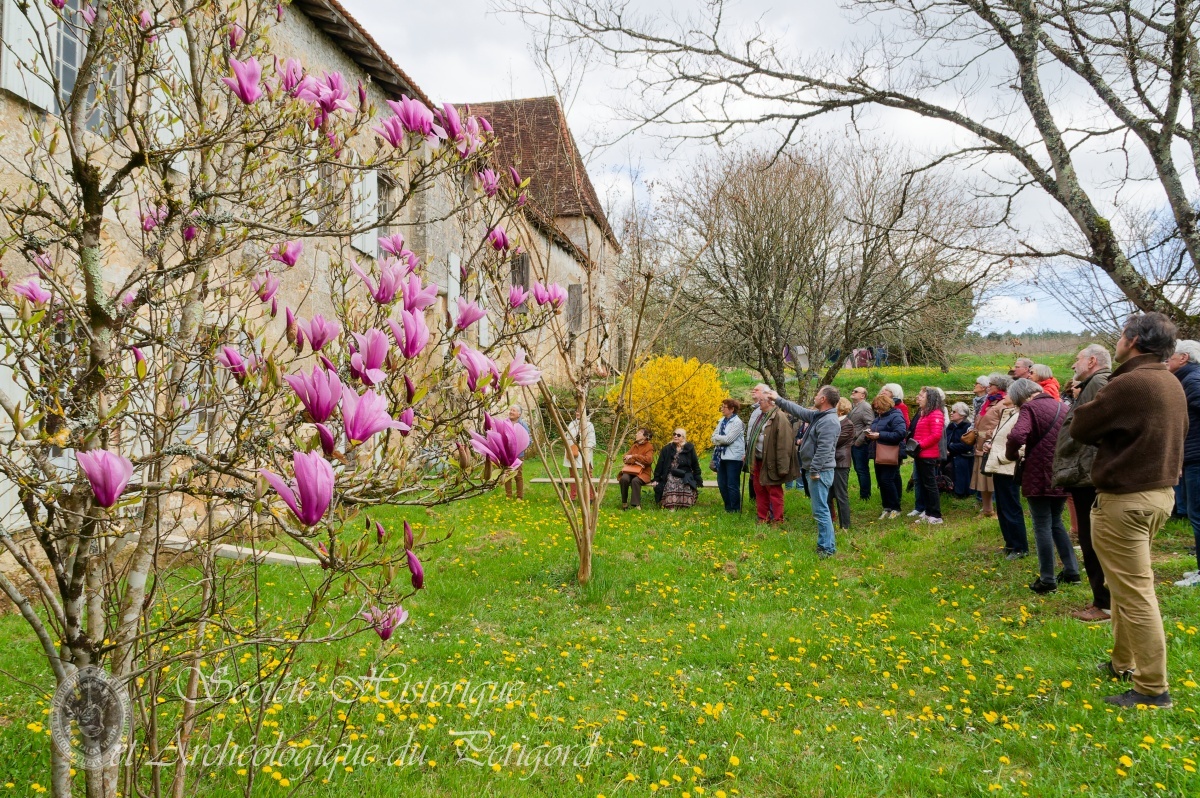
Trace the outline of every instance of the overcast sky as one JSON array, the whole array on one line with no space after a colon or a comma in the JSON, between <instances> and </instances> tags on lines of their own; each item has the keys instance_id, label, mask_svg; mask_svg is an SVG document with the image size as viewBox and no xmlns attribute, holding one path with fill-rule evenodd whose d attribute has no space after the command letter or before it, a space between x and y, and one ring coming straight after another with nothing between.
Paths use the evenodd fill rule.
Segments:
<instances>
[{"instance_id":1,"label":"overcast sky","mask_svg":"<svg viewBox=\"0 0 1200 798\"><path fill-rule=\"evenodd\" d=\"M534 36L519 17L494 11L498 0L445 0L421 3L389 3L378 0L342 0L343 5L364 25L387 52L434 101L468 102L542 96L553 93L532 55ZM589 74L583 90L568 110L568 121L582 148L590 151L589 172L602 197L615 204L628 193L631 171L643 179L668 178L687 158L687 153L673 152L657 141L643 135L606 148L595 148L597 142L608 141L622 127L613 110L623 99L621 76L599 69ZM854 31L833 0L742 0L735 9L747 24L756 20L800 52L816 52L854 35ZM1030 290L1018 286L982 308L976 326L983 331L1024 331L1028 329L1078 329L1082 326L1052 300L1030 296ZM635 7L642 13L680 14L698 6L701 0L639 0ZM906 118L903 129L889 128L889 136L915 140L937 134L922 119Z\"/></svg>"}]
</instances>

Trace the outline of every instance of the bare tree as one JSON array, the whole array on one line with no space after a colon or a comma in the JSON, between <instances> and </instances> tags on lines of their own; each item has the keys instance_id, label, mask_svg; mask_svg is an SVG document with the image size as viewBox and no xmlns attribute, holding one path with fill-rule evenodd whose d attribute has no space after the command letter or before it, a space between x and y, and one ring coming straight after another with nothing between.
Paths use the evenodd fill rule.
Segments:
<instances>
[{"instance_id":1,"label":"bare tree","mask_svg":"<svg viewBox=\"0 0 1200 798\"><path fill-rule=\"evenodd\" d=\"M681 292L680 316L689 318L735 362L753 368L785 394L787 348L802 398L817 384L831 381L844 362L841 356L827 360L826 352L848 353L855 347L944 337L949 329L940 323L953 315L959 328L965 307L967 324L986 287L1006 273L1007 264L984 255L993 232L963 200L961 185L932 171L913 172L903 157L855 147L809 147L803 153L789 148L778 155L762 150L729 151L702 163L678 182L671 196L679 245L711 240L711 245L688 274L674 278ZM957 303L958 313L947 313L947 304Z\"/></svg>"},{"instance_id":2,"label":"bare tree","mask_svg":"<svg viewBox=\"0 0 1200 798\"><path fill-rule=\"evenodd\" d=\"M1024 222L1022 240L1012 254L1036 258L1065 257L1100 271L1134 307L1168 313L1189 335L1200 329L1200 316L1193 300L1200 240L1193 194L1200 166L1200 91L1196 0L1051 3L1032 0L857 0L850 7L876 35L839 56L794 54L760 29L734 30L725 0L711 0L696 15L676 20L640 13L627 0L514 0L509 7L540 23L553 23L562 46L593 42L627 70L633 95L646 103L635 114L638 125L666 129L671 136L723 138L749 128L771 126L782 133L782 148L793 142L805 120L844 111L857 123L867 109L897 109L950 125L960 136L931 162L953 162L980 175L980 196L991 201L996 223L1022 225L1016 208L1024 195L1040 193L1055 204L1078 233L1078 247L1038 234L1036 223ZM1113 212L1134 190L1153 193L1153 205L1166 210L1184 255L1183 267L1164 277L1134 256Z\"/></svg>"}]
</instances>

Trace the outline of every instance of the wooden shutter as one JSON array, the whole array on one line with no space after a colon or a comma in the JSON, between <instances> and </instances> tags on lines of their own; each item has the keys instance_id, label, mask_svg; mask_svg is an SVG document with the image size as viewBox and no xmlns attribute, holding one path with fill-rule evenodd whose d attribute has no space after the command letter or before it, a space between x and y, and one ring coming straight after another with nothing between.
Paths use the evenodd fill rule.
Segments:
<instances>
[{"instance_id":1,"label":"wooden shutter","mask_svg":"<svg viewBox=\"0 0 1200 798\"><path fill-rule=\"evenodd\" d=\"M3 0L3 57L0 63L0 86L29 101L32 105L47 111L54 111L56 106L50 75L57 38L58 17L49 4L28 3L28 8L31 19L21 12L16 0ZM43 59L49 56L49 64Z\"/></svg>"},{"instance_id":2,"label":"wooden shutter","mask_svg":"<svg viewBox=\"0 0 1200 798\"><path fill-rule=\"evenodd\" d=\"M583 288L582 284L577 283L568 285L568 295L567 310L569 330L572 332L577 333L581 331L583 324Z\"/></svg>"},{"instance_id":3,"label":"wooden shutter","mask_svg":"<svg viewBox=\"0 0 1200 798\"><path fill-rule=\"evenodd\" d=\"M357 172L352 189L352 204L351 221L355 227L370 222L378 222L379 207L379 186L378 173L373 170ZM358 251L373 257L377 255L379 231L377 225L352 237L351 245Z\"/></svg>"}]
</instances>

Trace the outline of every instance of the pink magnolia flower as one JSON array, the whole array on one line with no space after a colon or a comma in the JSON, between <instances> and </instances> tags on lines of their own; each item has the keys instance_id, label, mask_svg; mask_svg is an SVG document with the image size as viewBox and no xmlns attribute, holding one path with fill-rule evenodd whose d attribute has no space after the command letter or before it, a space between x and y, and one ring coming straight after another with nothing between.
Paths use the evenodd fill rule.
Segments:
<instances>
[{"instance_id":1,"label":"pink magnolia flower","mask_svg":"<svg viewBox=\"0 0 1200 798\"><path fill-rule=\"evenodd\" d=\"M387 357L390 346L386 335L380 329L370 328L364 334L352 333L357 343L357 350L352 354L350 368L351 374L368 386L374 386L383 382L387 375L382 369Z\"/></svg>"},{"instance_id":2,"label":"pink magnolia flower","mask_svg":"<svg viewBox=\"0 0 1200 798\"><path fill-rule=\"evenodd\" d=\"M522 185L522 179L518 171L515 167L510 166L508 169L509 175L515 188L519 189Z\"/></svg>"},{"instance_id":3,"label":"pink magnolia flower","mask_svg":"<svg viewBox=\"0 0 1200 798\"><path fill-rule=\"evenodd\" d=\"M412 549L414 544L414 536L411 524L406 520L403 525L404 529L404 539L406 551Z\"/></svg>"},{"instance_id":4,"label":"pink magnolia flower","mask_svg":"<svg viewBox=\"0 0 1200 798\"><path fill-rule=\"evenodd\" d=\"M530 294L521 285L514 285L510 288L509 297L510 307L514 309L520 308L526 301Z\"/></svg>"},{"instance_id":5,"label":"pink magnolia flower","mask_svg":"<svg viewBox=\"0 0 1200 798\"><path fill-rule=\"evenodd\" d=\"M290 345L302 348L302 344L303 340L300 336L295 314L289 306L285 306L285 339Z\"/></svg>"},{"instance_id":6,"label":"pink magnolia flower","mask_svg":"<svg viewBox=\"0 0 1200 798\"><path fill-rule=\"evenodd\" d=\"M404 378L406 398L406 403L412 403L416 395L416 389L411 377L406 374Z\"/></svg>"},{"instance_id":7,"label":"pink magnolia flower","mask_svg":"<svg viewBox=\"0 0 1200 798\"><path fill-rule=\"evenodd\" d=\"M412 407L408 407L399 416L398 421L408 427L408 430L401 429L400 433L402 437L406 437L410 434L412 429L415 425L415 412Z\"/></svg>"},{"instance_id":8,"label":"pink magnolia flower","mask_svg":"<svg viewBox=\"0 0 1200 798\"><path fill-rule=\"evenodd\" d=\"M499 177L493 169L489 168L477 173L476 178L480 185L481 190L489 197L494 197L499 189Z\"/></svg>"},{"instance_id":9,"label":"pink magnolia flower","mask_svg":"<svg viewBox=\"0 0 1200 798\"><path fill-rule=\"evenodd\" d=\"M245 35L245 30L239 23L234 22L229 31L228 37L229 45L231 50L236 50L240 45L244 39Z\"/></svg>"},{"instance_id":10,"label":"pink magnolia flower","mask_svg":"<svg viewBox=\"0 0 1200 798\"><path fill-rule=\"evenodd\" d=\"M265 469L260 469L259 473L280 495L302 525L310 527L320 522L332 502L334 483L334 473L332 467L324 458L321 453L296 451L292 454L295 478L295 490L281 477Z\"/></svg>"},{"instance_id":11,"label":"pink magnolia flower","mask_svg":"<svg viewBox=\"0 0 1200 798\"><path fill-rule=\"evenodd\" d=\"M133 468L131 461L122 455L102 449L86 451L78 451L75 456L79 466L90 483L96 502L104 508L110 508L116 503L126 488L132 476Z\"/></svg>"},{"instance_id":12,"label":"pink magnolia flower","mask_svg":"<svg viewBox=\"0 0 1200 798\"><path fill-rule=\"evenodd\" d=\"M456 108L450 103L445 103L437 115L438 121L445 132L444 138L456 142L463 136L463 129L460 117Z\"/></svg>"},{"instance_id":13,"label":"pink magnolia flower","mask_svg":"<svg viewBox=\"0 0 1200 798\"><path fill-rule=\"evenodd\" d=\"M51 300L52 293L41 287L38 277L30 277L24 284L18 284L13 286L13 292L36 305L45 304Z\"/></svg>"},{"instance_id":14,"label":"pink magnolia flower","mask_svg":"<svg viewBox=\"0 0 1200 798\"><path fill-rule=\"evenodd\" d=\"M375 524L377 539L377 544L382 545L385 539L386 531L381 522L375 520Z\"/></svg>"},{"instance_id":15,"label":"pink magnolia flower","mask_svg":"<svg viewBox=\"0 0 1200 798\"><path fill-rule=\"evenodd\" d=\"M261 67L255 57L251 57L242 62L230 56L229 63L233 73L233 77L223 77L222 80L239 99L245 104L253 104L263 95L259 85L261 77Z\"/></svg>"},{"instance_id":16,"label":"pink magnolia flower","mask_svg":"<svg viewBox=\"0 0 1200 798\"><path fill-rule=\"evenodd\" d=\"M495 363L484 354L461 342L457 348L456 357L463 366L467 373L469 389L473 392L479 389L486 391L499 381L499 371Z\"/></svg>"},{"instance_id":17,"label":"pink magnolia flower","mask_svg":"<svg viewBox=\"0 0 1200 798\"><path fill-rule=\"evenodd\" d=\"M318 432L319 439L322 450L326 457L332 457L336 449L336 441L334 433L324 424L318 422L315 426Z\"/></svg>"},{"instance_id":18,"label":"pink magnolia flower","mask_svg":"<svg viewBox=\"0 0 1200 798\"><path fill-rule=\"evenodd\" d=\"M510 248L511 242L505 230L502 226L498 225L489 231L487 238L492 247L497 251L504 251Z\"/></svg>"},{"instance_id":19,"label":"pink magnolia flower","mask_svg":"<svg viewBox=\"0 0 1200 798\"><path fill-rule=\"evenodd\" d=\"M567 302L568 296L567 292L560 284L553 283L547 287L548 302L556 309L559 309Z\"/></svg>"},{"instance_id":20,"label":"pink magnolia flower","mask_svg":"<svg viewBox=\"0 0 1200 798\"><path fill-rule=\"evenodd\" d=\"M121 298L122 304L126 307L133 305L137 297L137 292L133 290L129 290Z\"/></svg>"},{"instance_id":21,"label":"pink magnolia flower","mask_svg":"<svg viewBox=\"0 0 1200 798\"><path fill-rule=\"evenodd\" d=\"M472 442L472 447L480 454L492 462L504 468L515 468L521 465L521 456L530 444L529 435L521 425L505 418L490 417L491 429L487 431L485 437L474 431L469 432Z\"/></svg>"},{"instance_id":22,"label":"pink magnolia flower","mask_svg":"<svg viewBox=\"0 0 1200 798\"><path fill-rule=\"evenodd\" d=\"M458 144L457 150L461 158L466 158L473 154L483 142L480 125L477 118L473 116L469 116L466 120L464 126L464 132Z\"/></svg>"},{"instance_id":23,"label":"pink magnolia flower","mask_svg":"<svg viewBox=\"0 0 1200 798\"><path fill-rule=\"evenodd\" d=\"M408 251L404 249L404 238L402 234L398 232L388 236L379 237L379 246L382 251L396 257L401 257L403 253Z\"/></svg>"},{"instance_id":24,"label":"pink magnolia flower","mask_svg":"<svg viewBox=\"0 0 1200 798\"><path fill-rule=\"evenodd\" d=\"M130 348L135 360L135 371L139 379L143 379L146 375L148 368L147 360L143 352L135 346Z\"/></svg>"},{"instance_id":25,"label":"pink magnolia flower","mask_svg":"<svg viewBox=\"0 0 1200 798\"><path fill-rule=\"evenodd\" d=\"M357 445L368 440L375 434L387 429L397 429L403 431L408 429L404 424L394 419L387 413L387 399L369 388L361 397L353 389L343 386L342 409L343 423L347 438L351 445Z\"/></svg>"},{"instance_id":26,"label":"pink magnolia flower","mask_svg":"<svg viewBox=\"0 0 1200 798\"><path fill-rule=\"evenodd\" d=\"M382 641L387 641L397 627L403 625L410 615L398 604L396 606L386 611L374 606L360 614L360 618L368 622L374 629Z\"/></svg>"},{"instance_id":27,"label":"pink magnolia flower","mask_svg":"<svg viewBox=\"0 0 1200 798\"><path fill-rule=\"evenodd\" d=\"M284 61L282 65L282 69L279 67L277 58L276 72L280 77L280 87L288 93L294 95L304 78L304 70L299 60L294 58L289 58Z\"/></svg>"},{"instance_id":28,"label":"pink magnolia flower","mask_svg":"<svg viewBox=\"0 0 1200 798\"><path fill-rule=\"evenodd\" d=\"M270 302L280 287L280 280L276 275L268 271L264 271L262 274L254 278L251 282L251 288L259 297L264 302Z\"/></svg>"},{"instance_id":29,"label":"pink magnolia flower","mask_svg":"<svg viewBox=\"0 0 1200 798\"><path fill-rule=\"evenodd\" d=\"M165 222L168 214L168 209L166 205L155 206L147 206L140 212L139 217L141 227L144 232L150 232Z\"/></svg>"},{"instance_id":30,"label":"pink magnolia flower","mask_svg":"<svg viewBox=\"0 0 1200 798\"><path fill-rule=\"evenodd\" d=\"M89 4L84 6L81 12L83 18L87 25L91 26L95 23L97 12L96 8L93 5Z\"/></svg>"},{"instance_id":31,"label":"pink magnolia flower","mask_svg":"<svg viewBox=\"0 0 1200 798\"><path fill-rule=\"evenodd\" d=\"M373 131L395 148L399 148L405 143L406 133L398 117L393 116L382 120L380 125L371 127Z\"/></svg>"},{"instance_id":32,"label":"pink magnolia flower","mask_svg":"<svg viewBox=\"0 0 1200 798\"><path fill-rule=\"evenodd\" d=\"M537 384L541 376L541 372L532 364L526 362L526 352L522 349L517 349L516 354L510 362L506 373L515 385L528 386Z\"/></svg>"},{"instance_id":33,"label":"pink magnolia flower","mask_svg":"<svg viewBox=\"0 0 1200 798\"><path fill-rule=\"evenodd\" d=\"M309 323L300 318L296 321L300 332L308 342L314 352L319 352L325 345L339 336L341 332L341 326L335 321L327 320L319 314L315 314Z\"/></svg>"},{"instance_id":34,"label":"pink magnolia flower","mask_svg":"<svg viewBox=\"0 0 1200 798\"><path fill-rule=\"evenodd\" d=\"M277 22L282 22L284 17L284 6L283 2L277 2L276 7L276 14Z\"/></svg>"},{"instance_id":35,"label":"pink magnolia flower","mask_svg":"<svg viewBox=\"0 0 1200 798\"><path fill-rule=\"evenodd\" d=\"M350 263L352 269L362 280L372 298L381 305L391 303L399 292L401 288L401 281L408 270L392 262L380 261L380 276L378 286L353 258Z\"/></svg>"},{"instance_id":36,"label":"pink magnolia flower","mask_svg":"<svg viewBox=\"0 0 1200 798\"><path fill-rule=\"evenodd\" d=\"M32 259L39 272L44 274L53 270L54 262L52 256L46 252L38 252Z\"/></svg>"},{"instance_id":37,"label":"pink magnolia flower","mask_svg":"<svg viewBox=\"0 0 1200 798\"><path fill-rule=\"evenodd\" d=\"M52 4L56 9L61 10L65 7L66 0L51 0Z\"/></svg>"},{"instance_id":38,"label":"pink magnolia flower","mask_svg":"<svg viewBox=\"0 0 1200 798\"><path fill-rule=\"evenodd\" d=\"M198 235L199 230L197 226L193 224L188 224L183 231L183 238L186 244L192 242Z\"/></svg>"},{"instance_id":39,"label":"pink magnolia flower","mask_svg":"<svg viewBox=\"0 0 1200 798\"><path fill-rule=\"evenodd\" d=\"M139 13L138 18L139 26L144 29L149 29L153 24L153 18L149 11L144 9Z\"/></svg>"},{"instance_id":40,"label":"pink magnolia flower","mask_svg":"<svg viewBox=\"0 0 1200 798\"><path fill-rule=\"evenodd\" d=\"M479 126L489 135L493 135L494 131L489 121L484 116L478 116L477 118Z\"/></svg>"},{"instance_id":41,"label":"pink magnolia flower","mask_svg":"<svg viewBox=\"0 0 1200 798\"><path fill-rule=\"evenodd\" d=\"M284 379L292 388L314 422L324 423L332 414L341 398L342 385L336 372L314 365L310 373L306 374L302 371L296 375L285 375Z\"/></svg>"},{"instance_id":42,"label":"pink magnolia flower","mask_svg":"<svg viewBox=\"0 0 1200 798\"><path fill-rule=\"evenodd\" d=\"M468 302L465 296L459 296L457 300L458 313L455 327L459 330L465 330L472 324L486 316L486 311L481 308L476 302L472 301Z\"/></svg>"},{"instance_id":43,"label":"pink magnolia flower","mask_svg":"<svg viewBox=\"0 0 1200 798\"><path fill-rule=\"evenodd\" d=\"M430 333L425 321L424 316L420 311L413 313L406 310L401 312L401 323L389 318L387 322L390 328L402 355L407 359L417 358L430 341Z\"/></svg>"},{"instance_id":44,"label":"pink magnolia flower","mask_svg":"<svg viewBox=\"0 0 1200 798\"><path fill-rule=\"evenodd\" d=\"M402 284L403 301L405 310L415 313L422 311L437 301L438 286L432 283L427 286L422 287L420 278L415 274L409 274L406 283Z\"/></svg>"},{"instance_id":45,"label":"pink magnolia flower","mask_svg":"<svg viewBox=\"0 0 1200 798\"><path fill-rule=\"evenodd\" d=\"M445 132L435 129L433 113L420 101L402 95L399 102L389 100L387 101L399 122L405 130L429 138L439 135L444 138Z\"/></svg>"},{"instance_id":46,"label":"pink magnolia flower","mask_svg":"<svg viewBox=\"0 0 1200 798\"><path fill-rule=\"evenodd\" d=\"M414 589L422 589L424 585L424 573L422 565L412 549L408 549L406 552L407 563L411 573L411 581Z\"/></svg>"},{"instance_id":47,"label":"pink magnolia flower","mask_svg":"<svg viewBox=\"0 0 1200 798\"><path fill-rule=\"evenodd\" d=\"M237 378L239 382L247 376L248 370L247 362L235 348L228 346L222 346L216 357L220 365L227 369Z\"/></svg>"},{"instance_id":48,"label":"pink magnolia flower","mask_svg":"<svg viewBox=\"0 0 1200 798\"><path fill-rule=\"evenodd\" d=\"M284 264L289 267L294 267L303 253L303 242L299 240L295 240L273 245L269 253L269 257L274 260Z\"/></svg>"},{"instance_id":49,"label":"pink magnolia flower","mask_svg":"<svg viewBox=\"0 0 1200 798\"><path fill-rule=\"evenodd\" d=\"M302 82L296 93L297 97L309 103L320 110L318 118L322 120L329 115L341 111L353 112L354 108L348 99L349 91L343 75L336 71L331 73L323 73L321 80L307 80Z\"/></svg>"},{"instance_id":50,"label":"pink magnolia flower","mask_svg":"<svg viewBox=\"0 0 1200 798\"><path fill-rule=\"evenodd\" d=\"M368 98L366 89L364 83L359 79L357 86L357 91L360 109L366 111L368 107Z\"/></svg>"}]
</instances>

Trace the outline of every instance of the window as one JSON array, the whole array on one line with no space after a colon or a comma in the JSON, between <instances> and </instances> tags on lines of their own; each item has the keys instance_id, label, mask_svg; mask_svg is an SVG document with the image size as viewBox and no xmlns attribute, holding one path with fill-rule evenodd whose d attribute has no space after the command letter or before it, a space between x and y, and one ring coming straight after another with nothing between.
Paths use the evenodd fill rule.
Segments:
<instances>
[{"instance_id":1,"label":"window","mask_svg":"<svg viewBox=\"0 0 1200 798\"><path fill-rule=\"evenodd\" d=\"M82 19L79 15L82 0L66 0L66 4L62 10L63 17L57 26L54 42L54 70L59 81L60 95L56 98L55 113L61 113L75 88L78 77L79 69L82 65L86 51L86 41L80 38L85 32L69 21ZM94 82L89 89L86 100L89 110L86 125L89 130L100 132L105 116L99 103L97 86ZM115 84L111 72L106 75L107 82L111 85Z\"/></svg>"},{"instance_id":2,"label":"window","mask_svg":"<svg viewBox=\"0 0 1200 798\"><path fill-rule=\"evenodd\" d=\"M398 226L398 221L392 218L398 209L399 195L398 186L392 178L381 173L377 173L378 207L378 217L380 221L379 234L383 236L391 235Z\"/></svg>"},{"instance_id":3,"label":"window","mask_svg":"<svg viewBox=\"0 0 1200 798\"><path fill-rule=\"evenodd\" d=\"M578 333L582 330L583 324L583 284L575 283L568 286L568 299L567 306L568 328L573 333Z\"/></svg>"}]
</instances>

